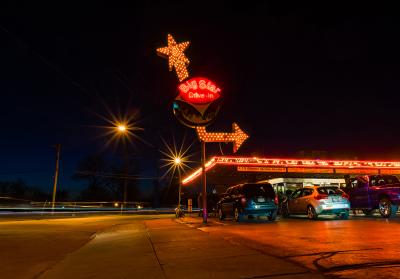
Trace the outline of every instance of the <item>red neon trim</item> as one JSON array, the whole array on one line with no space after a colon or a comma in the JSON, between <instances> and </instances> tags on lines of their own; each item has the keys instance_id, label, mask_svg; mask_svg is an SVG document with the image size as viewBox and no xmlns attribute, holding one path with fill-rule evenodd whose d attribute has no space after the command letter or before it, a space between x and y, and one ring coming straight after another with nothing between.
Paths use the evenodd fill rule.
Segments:
<instances>
[{"instance_id":1,"label":"red neon trim","mask_svg":"<svg viewBox=\"0 0 400 279\"><path fill-rule=\"evenodd\" d=\"M343 169L385 169L400 169L400 162L390 161L370 161L362 160L358 161L352 160L323 160L301 159L278 159L250 157L226 157L216 156L206 163L206 172L217 165L238 166L272 167L311 168L320 168L324 169L328 168ZM201 175L201 168L200 168L182 180L182 184L185 185L189 183Z\"/></svg>"}]
</instances>

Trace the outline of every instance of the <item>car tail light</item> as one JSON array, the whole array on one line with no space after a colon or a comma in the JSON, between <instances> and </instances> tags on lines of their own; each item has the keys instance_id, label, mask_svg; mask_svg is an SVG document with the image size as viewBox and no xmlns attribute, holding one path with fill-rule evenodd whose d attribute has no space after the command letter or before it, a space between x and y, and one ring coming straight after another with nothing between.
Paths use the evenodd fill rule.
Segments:
<instances>
[{"instance_id":1,"label":"car tail light","mask_svg":"<svg viewBox=\"0 0 400 279\"><path fill-rule=\"evenodd\" d=\"M274 198L274 202L277 206L279 202L278 200L278 196L276 194Z\"/></svg>"},{"instance_id":2,"label":"car tail light","mask_svg":"<svg viewBox=\"0 0 400 279\"><path fill-rule=\"evenodd\" d=\"M317 200L319 200L328 198L328 195L320 194L316 195L314 198Z\"/></svg>"},{"instance_id":3,"label":"car tail light","mask_svg":"<svg viewBox=\"0 0 400 279\"><path fill-rule=\"evenodd\" d=\"M349 195L345 193L342 193L342 198L349 199Z\"/></svg>"},{"instance_id":4,"label":"car tail light","mask_svg":"<svg viewBox=\"0 0 400 279\"><path fill-rule=\"evenodd\" d=\"M247 201L245 197L242 197L241 199L241 203L244 205L246 202Z\"/></svg>"}]
</instances>

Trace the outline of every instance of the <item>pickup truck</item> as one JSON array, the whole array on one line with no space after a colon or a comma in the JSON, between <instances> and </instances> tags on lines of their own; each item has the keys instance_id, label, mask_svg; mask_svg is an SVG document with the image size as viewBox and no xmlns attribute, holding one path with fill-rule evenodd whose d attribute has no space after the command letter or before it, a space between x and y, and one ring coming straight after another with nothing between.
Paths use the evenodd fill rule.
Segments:
<instances>
[{"instance_id":1,"label":"pickup truck","mask_svg":"<svg viewBox=\"0 0 400 279\"><path fill-rule=\"evenodd\" d=\"M350 205L352 210L362 210L364 214L371 215L374 209L378 209L382 217L387 218L395 216L398 210L400 203L400 183L398 177L391 175L367 175L363 176L359 176L353 181L352 181L350 186L343 189L350 197Z\"/></svg>"}]
</instances>

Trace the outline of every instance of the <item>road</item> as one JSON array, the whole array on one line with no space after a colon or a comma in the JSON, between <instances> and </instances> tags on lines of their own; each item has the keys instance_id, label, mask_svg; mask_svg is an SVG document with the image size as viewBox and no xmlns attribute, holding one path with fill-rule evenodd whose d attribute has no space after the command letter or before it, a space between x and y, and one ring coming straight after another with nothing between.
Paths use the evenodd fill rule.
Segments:
<instances>
[{"instance_id":1,"label":"road","mask_svg":"<svg viewBox=\"0 0 400 279\"><path fill-rule=\"evenodd\" d=\"M36 278L40 278L39 276L47 270L55 265L65 258L65 256L78 250L86 245L97 236L118 226L123 226L138 222L144 218L140 215L134 216L124 216L114 215L102 216L69 217L33 216L21 216L0 218L0 279ZM171 215L160 215L155 217L149 216L144 217L149 220L153 218L171 218Z\"/></svg>"},{"instance_id":2,"label":"road","mask_svg":"<svg viewBox=\"0 0 400 279\"><path fill-rule=\"evenodd\" d=\"M265 220L250 220L238 223L228 220L222 222L211 217L205 226L198 217L188 217L178 220L169 215L163 215L115 215L81 216L59 218L33 217L15 220L10 217L0 219L0 278L27 279L80 278L309 278L399 278L400 270L400 217L389 220L378 217L353 216L348 220L325 219L310 221L303 217L284 219L273 222Z\"/></svg>"}]
</instances>

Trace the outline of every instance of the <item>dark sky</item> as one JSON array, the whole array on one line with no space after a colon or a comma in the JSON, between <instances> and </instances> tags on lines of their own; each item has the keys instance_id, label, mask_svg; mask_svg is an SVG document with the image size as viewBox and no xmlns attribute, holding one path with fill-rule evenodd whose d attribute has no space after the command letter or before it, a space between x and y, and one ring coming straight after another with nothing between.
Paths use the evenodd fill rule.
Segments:
<instances>
[{"instance_id":1,"label":"dark sky","mask_svg":"<svg viewBox=\"0 0 400 279\"><path fill-rule=\"evenodd\" d=\"M95 113L107 116L107 107L114 112L140 110L140 124L145 130L140 135L149 145L137 142L135 151L143 163L142 171L147 174L154 174L155 159L160 147L160 135L169 141L174 133L178 142L186 131L189 141L196 139L193 131L180 125L172 114L171 103L176 96L177 80L174 73L168 72L167 60L157 57L155 49L166 45L167 33L171 33L178 42L189 40L191 43L186 53L191 61L189 68L191 76L204 76L214 81L222 88L223 105L217 121L208 129L228 131L235 120L251 137L240 150L240 154L249 155L291 157L298 155L299 151L323 150L328 158L400 160L399 126L400 120L399 109L400 17L392 13L396 7L304 6L277 5L246 1L239 4L209 2L198 2L194 5L163 3L148 1L132 6L104 4L100 1L80 1L78 5L70 1L54 1L46 4L11 4L1 11L0 30L0 91L1 97L0 180L22 178L29 184L39 184L44 188L51 187L54 164L54 143L62 143L61 188L76 186L70 178L79 160L87 155L105 149L101 131L93 126L107 124ZM210 145L209 155L216 154L219 149ZM231 146L223 146L224 154L231 152Z\"/></svg>"}]
</instances>

